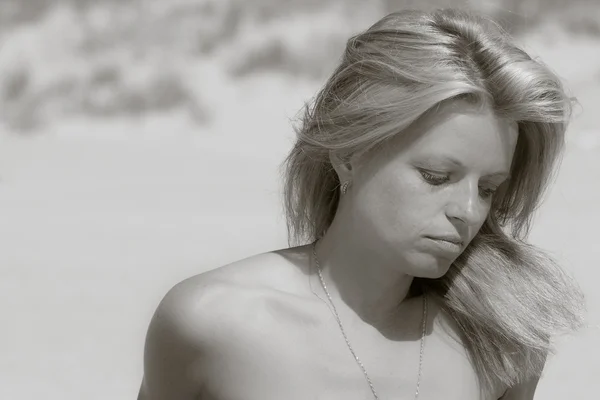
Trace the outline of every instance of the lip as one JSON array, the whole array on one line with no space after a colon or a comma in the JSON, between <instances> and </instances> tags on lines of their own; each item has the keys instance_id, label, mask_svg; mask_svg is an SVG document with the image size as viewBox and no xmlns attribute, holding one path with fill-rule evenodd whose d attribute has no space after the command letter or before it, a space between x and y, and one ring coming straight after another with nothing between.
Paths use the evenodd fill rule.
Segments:
<instances>
[{"instance_id":1,"label":"lip","mask_svg":"<svg viewBox=\"0 0 600 400\"><path fill-rule=\"evenodd\" d=\"M435 253L437 253L442 256L446 256L455 257L461 254L463 247L462 241L457 241L454 237L451 241L444 238L434 237L426 237L431 245Z\"/></svg>"},{"instance_id":2,"label":"lip","mask_svg":"<svg viewBox=\"0 0 600 400\"><path fill-rule=\"evenodd\" d=\"M438 236L426 236L427 238L439 241L444 241L448 242L462 246L463 242L461 238L457 236L451 235L440 235Z\"/></svg>"}]
</instances>

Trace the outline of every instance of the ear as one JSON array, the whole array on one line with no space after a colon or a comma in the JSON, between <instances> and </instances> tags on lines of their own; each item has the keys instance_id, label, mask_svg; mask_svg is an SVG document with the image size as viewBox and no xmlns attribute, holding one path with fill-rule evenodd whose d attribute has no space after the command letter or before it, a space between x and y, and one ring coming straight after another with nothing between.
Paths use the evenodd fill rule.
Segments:
<instances>
[{"instance_id":1,"label":"ear","mask_svg":"<svg viewBox=\"0 0 600 400\"><path fill-rule=\"evenodd\" d=\"M331 149L329 152L329 159L339 178L340 182L344 183L343 182L351 180L353 170L350 162L346 160L339 156L340 155Z\"/></svg>"}]
</instances>

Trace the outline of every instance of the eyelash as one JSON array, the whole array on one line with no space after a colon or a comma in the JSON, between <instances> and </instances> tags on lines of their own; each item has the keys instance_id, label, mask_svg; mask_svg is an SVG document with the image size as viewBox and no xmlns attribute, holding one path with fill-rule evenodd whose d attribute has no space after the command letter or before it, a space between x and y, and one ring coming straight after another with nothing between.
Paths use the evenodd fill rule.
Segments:
<instances>
[{"instance_id":1,"label":"eyelash","mask_svg":"<svg viewBox=\"0 0 600 400\"><path fill-rule=\"evenodd\" d=\"M439 176L433 175L424 171L420 171L422 175L428 183L432 185L437 186L441 185L449 181L450 178L447 176ZM494 189L487 189L481 191L483 198L488 198L494 195L498 188Z\"/></svg>"},{"instance_id":2,"label":"eyelash","mask_svg":"<svg viewBox=\"0 0 600 400\"><path fill-rule=\"evenodd\" d=\"M442 177L430 174L424 171L421 171L421 173L426 180L431 184L436 185L440 185L447 182L450 178L447 176L442 176Z\"/></svg>"}]
</instances>

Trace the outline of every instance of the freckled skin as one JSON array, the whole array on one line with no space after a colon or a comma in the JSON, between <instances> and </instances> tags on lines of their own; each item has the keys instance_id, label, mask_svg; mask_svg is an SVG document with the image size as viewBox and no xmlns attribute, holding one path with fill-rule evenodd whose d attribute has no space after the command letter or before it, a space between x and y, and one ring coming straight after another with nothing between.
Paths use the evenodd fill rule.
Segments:
<instances>
[{"instance_id":1,"label":"freckled skin","mask_svg":"<svg viewBox=\"0 0 600 400\"><path fill-rule=\"evenodd\" d=\"M158 320L149 331L156 332L147 348L144 382L138 400L155 400L168 398L206 400L304 400L308 399L361 400L373 397L361 370L350 353L328 306L314 294L320 283L310 266L311 247L307 245L260 254L210 271L184 281L162 306L178 318ZM338 211L346 220L345 228L361 240L368 240L371 258L358 260L357 265L376 265L387 260L400 260L390 264L411 276L437 278L446 273L454 259L435 250L424 236L445 233L457 234L468 245L489 214L492 191L503 182L510 168L517 139L516 124L498 119L491 110L457 102L442 105L435 114L426 116L379 151L369 155L353 175L352 189ZM406 299L395 316L394 324L383 331L365 322L340 302L338 308L353 347L365 366L381 399L414 399L420 347L422 298ZM431 301L419 400L461 400L478 398L477 377L460 342L457 326ZM385 275L374 268L362 277L359 287L378 289L377 285L368 285L371 274L380 274L378 282L385 282ZM497 400L506 389L499 386L483 400ZM348 275L359 270L344 264ZM184 334L179 334L183 320L187 321Z\"/></svg>"},{"instance_id":2,"label":"freckled skin","mask_svg":"<svg viewBox=\"0 0 600 400\"><path fill-rule=\"evenodd\" d=\"M378 243L382 252L393 256L409 275L436 279L446 273L453 260L436 257L424 247L422 235L453 232L462 237L466 245L470 242L482 226L489 212L492 197L488 195L506 179L502 174L509 173L518 134L516 124L498 119L491 110L461 103L448 103L441 106L433 118L424 118L402 135L397 135L385 149L370 159L354 178L353 223L361 228L362 235ZM463 165L456 165L446 158L454 159Z\"/></svg>"}]
</instances>

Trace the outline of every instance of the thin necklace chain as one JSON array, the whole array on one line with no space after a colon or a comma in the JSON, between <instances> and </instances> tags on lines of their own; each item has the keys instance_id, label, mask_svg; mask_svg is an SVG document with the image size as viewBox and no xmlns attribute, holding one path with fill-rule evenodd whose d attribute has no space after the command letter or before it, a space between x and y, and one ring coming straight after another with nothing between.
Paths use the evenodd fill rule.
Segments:
<instances>
[{"instance_id":1,"label":"thin necklace chain","mask_svg":"<svg viewBox=\"0 0 600 400\"><path fill-rule=\"evenodd\" d=\"M355 353L347 337L341 321L337 312L337 310L327 289L321 273L321 268L316 253L316 240L313 244L313 254L317 268L317 270L322 286L332 306L335 317L349 349L355 359L361 368L369 385L375 399L378 400L379 398L363 364ZM423 293L423 308L422 331L420 347L420 353L418 377L415 395L415 400L418 399L422 368L424 341L426 331L427 315L427 296Z\"/></svg>"}]
</instances>

